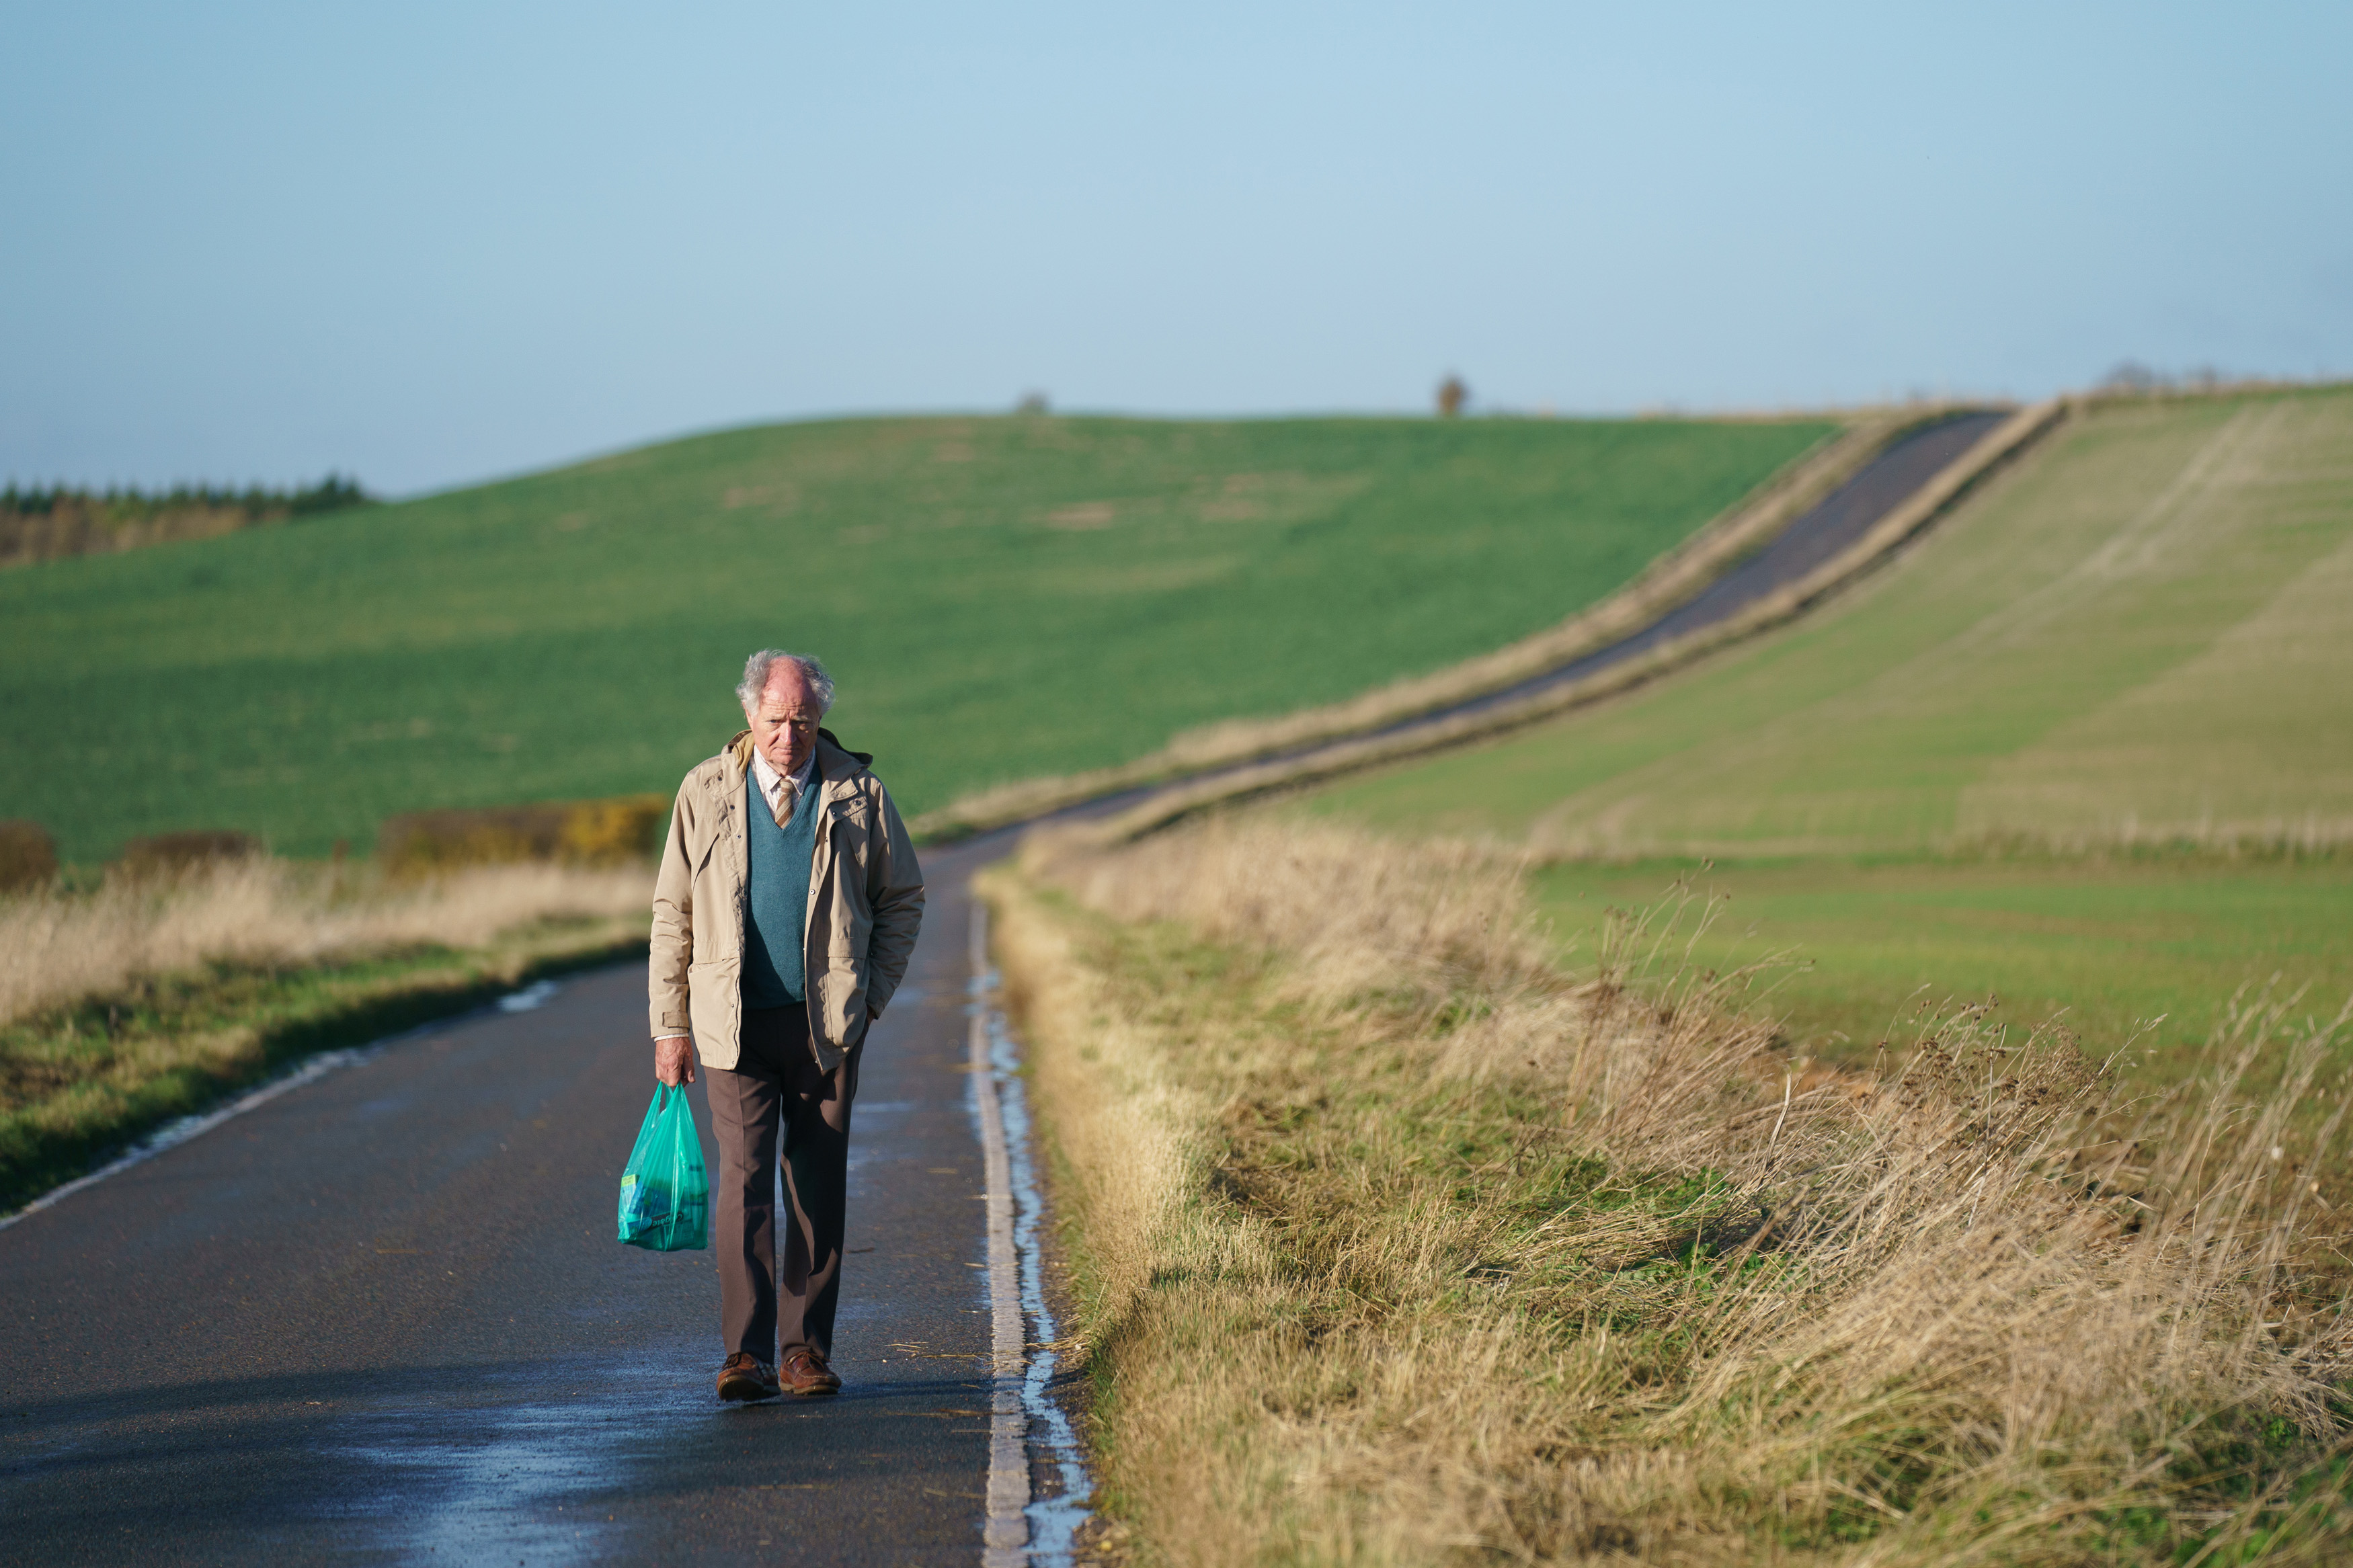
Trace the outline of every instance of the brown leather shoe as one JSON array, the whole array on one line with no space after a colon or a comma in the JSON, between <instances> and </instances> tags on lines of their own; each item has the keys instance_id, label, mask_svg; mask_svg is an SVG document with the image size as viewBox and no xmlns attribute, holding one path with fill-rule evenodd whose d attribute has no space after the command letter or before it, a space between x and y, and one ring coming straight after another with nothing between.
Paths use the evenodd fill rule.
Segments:
<instances>
[{"instance_id":1,"label":"brown leather shoe","mask_svg":"<svg viewBox=\"0 0 2353 1568\"><path fill-rule=\"evenodd\" d=\"M749 1402L778 1397L783 1391L776 1370L746 1352L739 1352L730 1355L723 1365L717 1379L717 1397L723 1402Z\"/></svg>"},{"instance_id":2,"label":"brown leather shoe","mask_svg":"<svg viewBox=\"0 0 2353 1568\"><path fill-rule=\"evenodd\" d=\"M840 1378L830 1371L824 1357L812 1348L800 1345L786 1352L781 1369L782 1376L797 1396L831 1395L841 1388Z\"/></svg>"}]
</instances>

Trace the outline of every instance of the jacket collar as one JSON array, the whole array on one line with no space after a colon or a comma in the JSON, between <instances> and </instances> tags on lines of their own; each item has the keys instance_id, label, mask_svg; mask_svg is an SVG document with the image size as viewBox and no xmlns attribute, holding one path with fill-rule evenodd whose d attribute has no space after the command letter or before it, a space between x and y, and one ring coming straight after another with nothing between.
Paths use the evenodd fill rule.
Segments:
<instances>
[{"instance_id":1,"label":"jacket collar","mask_svg":"<svg viewBox=\"0 0 2353 1568\"><path fill-rule=\"evenodd\" d=\"M872 753L846 750L828 729L819 728L816 751L817 778L820 784L848 780L867 770L872 760ZM732 789L741 792L743 775L752 768L753 746L749 728L739 731L723 749L722 755L728 759Z\"/></svg>"}]
</instances>

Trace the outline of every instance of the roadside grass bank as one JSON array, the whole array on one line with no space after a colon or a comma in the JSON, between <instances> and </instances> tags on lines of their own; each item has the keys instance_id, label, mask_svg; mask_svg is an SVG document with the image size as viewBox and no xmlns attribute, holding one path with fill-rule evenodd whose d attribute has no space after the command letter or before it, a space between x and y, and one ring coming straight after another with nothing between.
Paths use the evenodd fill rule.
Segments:
<instances>
[{"instance_id":1,"label":"roadside grass bank","mask_svg":"<svg viewBox=\"0 0 2353 1568\"><path fill-rule=\"evenodd\" d=\"M478 870L428 883L388 886L372 878L256 859L218 865L168 882L109 886L87 894L45 892L0 904L0 1212L12 1209L107 1158L167 1121L197 1111L315 1051L363 1043L481 1005L535 978L624 958L645 944L647 873L516 866Z\"/></svg>"},{"instance_id":2,"label":"roadside grass bank","mask_svg":"<svg viewBox=\"0 0 2353 1568\"><path fill-rule=\"evenodd\" d=\"M1637 921L1614 928L1598 975L1573 978L1529 903L1519 864L1475 848L1242 818L1107 851L1041 837L985 882L1008 996L1021 1019L1078 1297L1073 1352L1090 1370L1104 1506L1148 1562L1658 1561L1912 1563L2333 1561L2353 1535L2342 1486L2353 1339L2337 1307L2332 1221L2313 1188L2343 1103L2303 1114L2332 1032L2242 1012L2195 1080L2135 1096L2054 1037L2000 1041L1974 1014L1947 1016L1902 1074L1794 1077L1738 1008L1750 980L1680 965L1676 931ZM2288 1065L2268 1097L2242 1093L2244 1074L2276 1058Z\"/></svg>"},{"instance_id":3,"label":"roadside grass bank","mask_svg":"<svg viewBox=\"0 0 2353 1568\"><path fill-rule=\"evenodd\" d=\"M1683 890L1722 900L1691 952L1701 966L1726 970L1778 954L1787 959L1753 1005L1780 1023L1782 1049L1831 1061L1867 1061L1883 1040L1902 1049L1927 1015L1999 998L1989 1021L2019 1036L2056 1019L2094 1060L2130 1046L2130 1070L2179 1078L2194 1070L2234 997L2293 999L2295 1012L2330 1016L2353 995L2353 856L2234 858L2205 852L2153 850L2122 855L1989 854L1980 857L1552 863L1529 871L1530 892L1564 952L1585 963L1598 951L1609 910L1648 909Z\"/></svg>"}]
</instances>

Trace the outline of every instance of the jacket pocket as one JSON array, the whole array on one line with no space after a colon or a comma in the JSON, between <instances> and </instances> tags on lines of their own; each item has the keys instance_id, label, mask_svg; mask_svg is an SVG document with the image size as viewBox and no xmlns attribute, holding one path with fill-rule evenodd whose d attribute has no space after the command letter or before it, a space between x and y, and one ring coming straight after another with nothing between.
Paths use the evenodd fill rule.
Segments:
<instances>
[{"instance_id":1,"label":"jacket pocket","mask_svg":"<svg viewBox=\"0 0 2353 1568\"><path fill-rule=\"evenodd\" d=\"M732 1065L740 1033L740 958L692 963L689 968L689 1016L699 1049L725 1056L728 1062L715 1065Z\"/></svg>"},{"instance_id":2,"label":"jacket pocket","mask_svg":"<svg viewBox=\"0 0 2353 1568\"><path fill-rule=\"evenodd\" d=\"M836 910L837 916L828 933L828 966L838 970L862 969L871 942L872 920L860 910Z\"/></svg>"},{"instance_id":3,"label":"jacket pocket","mask_svg":"<svg viewBox=\"0 0 2353 1568\"><path fill-rule=\"evenodd\" d=\"M816 1024L825 1042L846 1051L861 1042L866 1028L866 989L861 973L847 965L830 967L814 980Z\"/></svg>"}]
</instances>

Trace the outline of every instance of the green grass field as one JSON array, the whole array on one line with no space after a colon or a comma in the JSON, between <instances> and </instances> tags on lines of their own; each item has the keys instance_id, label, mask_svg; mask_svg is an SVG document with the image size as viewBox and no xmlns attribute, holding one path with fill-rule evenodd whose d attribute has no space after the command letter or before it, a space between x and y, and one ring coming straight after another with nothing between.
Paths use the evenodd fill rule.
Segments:
<instances>
[{"instance_id":1,"label":"green grass field","mask_svg":"<svg viewBox=\"0 0 2353 1568\"><path fill-rule=\"evenodd\" d=\"M2095 1041L2114 1041L2134 1018L2170 1012L2165 1040L2203 1035L2232 990L2279 972L2329 1014L2353 987L2353 882L2341 861L2266 867L2206 855L2104 858L2101 847L2263 841L2325 847L2353 839L2353 391L2115 405L2077 418L1870 582L1800 622L1619 700L1492 744L1342 783L1311 796L1309 806L1402 831L1488 834L1556 858L1716 858L1736 920L1766 947L1793 947L1818 965L1782 994L1800 1039L1874 1041L1912 989L2004 995L2006 1016L2029 1024L2064 1005ZM1570 927L1603 899L1646 902L1671 870L1569 865L1544 873L1543 889Z\"/></svg>"},{"instance_id":2,"label":"green grass field","mask_svg":"<svg viewBox=\"0 0 2353 1568\"><path fill-rule=\"evenodd\" d=\"M737 725L729 689L747 651L766 643L818 651L840 679L836 731L868 750L911 814L991 783L1123 762L1197 724L1318 704L1493 648L1589 605L1831 431L1821 423L1341 420L1188 423L1019 417L868 420L767 426L682 440L544 474L300 525L0 573L0 815L46 823L70 860L102 858L127 836L194 826L249 829L290 854L366 846L393 811L665 790Z\"/></svg>"},{"instance_id":3,"label":"green grass field","mask_svg":"<svg viewBox=\"0 0 2353 1568\"><path fill-rule=\"evenodd\" d=\"M2295 1016L2332 1016L2353 993L2353 859L2232 864L2201 857L2151 857L2107 860L1866 861L1831 858L1725 863L1554 864L1535 873L1533 888L1562 939L1586 962L1597 952L1604 910L1661 908L1683 889L1724 899L1693 955L1701 967L1722 969L1784 954L1799 962L1763 972L1760 1005L1784 1019L1792 1048L1831 1060L1869 1056L1883 1039L1901 1047L1917 1037L1921 1007L1999 998L1995 1017L2021 1031L2057 1018L2097 1056L2133 1043L2133 1061L2169 1069L2189 1061L2235 991L2306 992ZM1700 909L1693 906L1678 930L1698 930Z\"/></svg>"}]
</instances>

